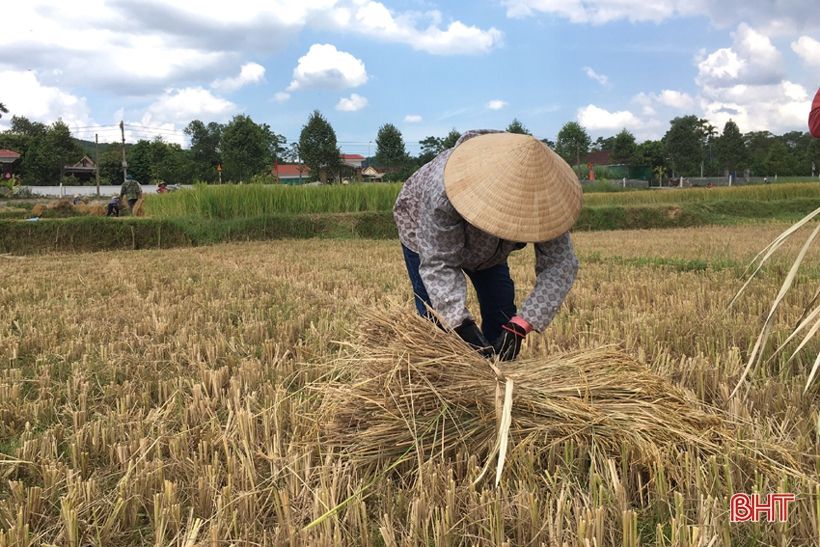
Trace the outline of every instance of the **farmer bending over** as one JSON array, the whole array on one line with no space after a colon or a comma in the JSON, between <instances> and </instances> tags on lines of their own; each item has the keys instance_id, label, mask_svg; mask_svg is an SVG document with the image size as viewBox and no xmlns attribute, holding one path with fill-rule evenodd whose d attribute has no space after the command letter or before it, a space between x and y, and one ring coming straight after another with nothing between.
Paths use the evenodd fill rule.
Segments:
<instances>
[{"instance_id":1,"label":"farmer bending over","mask_svg":"<svg viewBox=\"0 0 820 547\"><path fill-rule=\"evenodd\" d=\"M113 196L107 205L107 212L106 216L114 216L118 217L120 208L120 196Z\"/></svg>"},{"instance_id":2,"label":"farmer bending over","mask_svg":"<svg viewBox=\"0 0 820 547\"><path fill-rule=\"evenodd\" d=\"M139 183L134 179L129 176L125 180L121 187L120 197L126 196L129 207L129 209L133 210L134 206L142 195L143 191Z\"/></svg>"},{"instance_id":3,"label":"farmer bending over","mask_svg":"<svg viewBox=\"0 0 820 547\"><path fill-rule=\"evenodd\" d=\"M568 232L578 217L581 206L581 189L577 177L569 165L545 145L531 136L482 130L468 132L459 139L454 148L444 151L413 174L405 183L396 201L394 213L418 313L428 317L427 305L465 341L486 356L497 355L503 360L513 360L519 353L523 339L531 330L542 331L551 322L575 280L578 264ZM514 287L507 262L510 253L525 247L527 243L534 243L536 283L533 291L517 312ZM466 307L467 293L465 275L470 278L478 297L482 321L480 330Z\"/></svg>"}]
</instances>

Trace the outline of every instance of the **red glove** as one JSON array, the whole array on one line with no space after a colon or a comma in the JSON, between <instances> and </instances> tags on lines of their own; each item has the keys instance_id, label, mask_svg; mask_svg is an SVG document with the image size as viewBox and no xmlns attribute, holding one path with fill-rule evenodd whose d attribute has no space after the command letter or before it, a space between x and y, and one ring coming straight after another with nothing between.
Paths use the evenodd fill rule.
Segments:
<instances>
[{"instance_id":1,"label":"red glove","mask_svg":"<svg viewBox=\"0 0 820 547\"><path fill-rule=\"evenodd\" d=\"M525 337L532 329L531 325L520 317L516 316L502 326L502 332L493 344L493 350L501 361L509 361L515 359L520 352L522 343Z\"/></svg>"}]
</instances>

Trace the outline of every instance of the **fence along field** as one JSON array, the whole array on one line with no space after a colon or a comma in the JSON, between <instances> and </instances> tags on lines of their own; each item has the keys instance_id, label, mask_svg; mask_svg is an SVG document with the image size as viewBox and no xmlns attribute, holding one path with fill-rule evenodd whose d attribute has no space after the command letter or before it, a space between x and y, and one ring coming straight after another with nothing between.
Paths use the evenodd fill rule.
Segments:
<instances>
[{"instance_id":1,"label":"fence along field","mask_svg":"<svg viewBox=\"0 0 820 547\"><path fill-rule=\"evenodd\" d=\"M817 483L817 385L805 396L802 391L816 342L790 363L785 355L752 371L748 386L738 398L728 399L769 305L801 242L791 242L729 312L724 308L741 284L740 270L783 226L736 226L639 232L578 233L574 237L582 265L577 283L548 333L528 340L522 358L540 360L570 350L593 352L612 343L668 384L686 392L692 409L718 413L733 424L733 435L716 454L701 454L695 445L661 455L648 466L632 465L629 452L611 454L588 437L549 439L549 443L510 445L499 488L490 479L473 485L490 449L438 457L434 444L431 457L401 462L402 467L353 465L344 452L326 441L328 385L346 382L336 359L357 357L337 341L355 341L366 310L411 310L408 285L396 241L285 241L223 245L202 248L14 258L2 256L4 277L0 300L0 545L125 545L557 545L664 545L814 545L820 535L820 490ZM729 523L729 498L734 492L795 492L787 524ZM780 344L815 293L818 258L815 248L776 320L772 344ZM752 446L777 446L795 460L783 470L751 464ZM520 298L533 284L532 257L527 252L515 254L511 264Z\"/></svg>"}]
</instances>

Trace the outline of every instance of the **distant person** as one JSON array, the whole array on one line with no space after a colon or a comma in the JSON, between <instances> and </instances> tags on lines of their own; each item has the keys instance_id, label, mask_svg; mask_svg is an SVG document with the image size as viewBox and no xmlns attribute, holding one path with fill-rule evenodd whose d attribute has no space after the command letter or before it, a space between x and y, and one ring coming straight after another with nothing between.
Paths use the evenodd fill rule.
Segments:
<instances>
[{"instance_id":1,"label":"distant person","mask_svg":"<svg viewBox=\"0 0 820 547\"><path fill-rule=\"evenodd\" d=\"M163 181L162 181L158 184L157 189L157 193L166 193L170 191L167 187L167 183Z\"/></svg>"},{"instance_id":2,"label":"distant person","mask_svg":"<svg viewBox=\"0 0 820 547\"><path fill-rule=\"evenodd\" d=\"M106 216L113 216L118 217L120 210L120 196L113 196L107 205L107 212Z\"/></svg>"},{"instance_id":3,"label":"distant person","mask_svg":"<svg viewBox=\"0 0 820 547\"><path fill-rule=\"evenodd\" d=\"M142 196L143 192L140 184L134 179L128 176L123 184L122 183L120 197L126 197L129 208L133 211L135 205Z\"/></svg>"},{"instance_id":4,"label":"distant person","mask_svg":"<svg viewBox=\"0 0 820 547\"><path fill-rule=\"evenodd\" d=\"M819 88L814 98L808 121L810 132L816 138L820 138L820 90Z\"/></svg>"}]
</instances>

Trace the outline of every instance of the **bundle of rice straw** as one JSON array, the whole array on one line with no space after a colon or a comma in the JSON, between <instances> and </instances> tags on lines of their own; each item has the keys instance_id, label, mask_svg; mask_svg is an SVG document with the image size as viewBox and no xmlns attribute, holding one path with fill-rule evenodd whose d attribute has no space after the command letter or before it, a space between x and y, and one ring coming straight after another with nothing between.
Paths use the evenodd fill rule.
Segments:
<instances>
[{"instance_id":1,"label":"bundle of rice straw","mask_svg":"<svg viewBox=\"0 0 820 547\"><path fill-rule=\"evenodd\" d=\"M105 207L101 204L96 202L90 203L81 203L74 205L74 209L77 213L85 215L94 216L105 216L107 211Z\"/></svg>"},{"instance_id":2,"label":"bundle of rice straw","mask_svg":"<svg viewBox=\"0 0 820 547\"><path fill-rule=\"evenodd\" d=\"M132 212L133 216L141 217L144 216L144 198L140 197L134 205Z\"/></svg>"},{"instance_id":3,"label":"bundle of rice straw","mask_svg":"<svg viewBox=\"0 0 820 547\"><path fill-rule=\"evenodd\" d=\"M71 199L67 198L62 198L50 201L47 207L48 209L56 211L69 212L72 210L73 206Z\"/></svg>"},{"instance_id":4,"label":"bundle of rice straw","mask_svg":"<svg viewBox=\"0 0 820 547\"><path fill-rule=\"evenodd\" d=\"M498 482L505 452L532 446L538 454L569 440L609 458L629 454L633 462L650 466L659 457L692 447L706 454L717 454L722 440L731 437L726 421L689 394L613 347L575 351L546 357L499 363L482 358L454 335L415 315L382 314L366 318L360 342L350 345L353 353L341 360L339 379L324 386L325 441L343 451L355 464L383 466L413 452L413 458L453 457L459 453L475 455L488 464L496 458Z\"/></svg>"}]
</instances>

